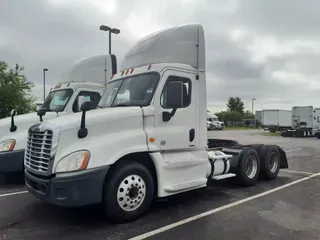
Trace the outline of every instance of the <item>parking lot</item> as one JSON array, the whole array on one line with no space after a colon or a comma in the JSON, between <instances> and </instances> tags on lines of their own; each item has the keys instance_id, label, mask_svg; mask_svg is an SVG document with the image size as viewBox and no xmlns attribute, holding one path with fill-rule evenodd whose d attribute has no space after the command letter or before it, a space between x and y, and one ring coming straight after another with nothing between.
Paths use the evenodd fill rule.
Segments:
<instances>
[{"instance_id":1,"label":"parking lot","mask_svg":"<svg viewBox=\"0 0 320 240\"><path fill-rule=\"evenodd\" d=\"M278 144L286 151L289 162L289 170L281 170L277 179L269 182L261 181L255 186L247 188L238 187L231 179L218 182L210 181L209 187L156 201L146 216L132 223L119 225L112 225L105 219L98 206L73 209L66 209L46 204L25 191L22 179L17 176L9 178L0 176L0 239L123 239L220 239L313 239L320 239L320 141L315 138L303 139L261 136L261 130L239 131L216 131L208 132L209 137L232 139L244 144L255 143Z\"/></svg>"}]
</instances>

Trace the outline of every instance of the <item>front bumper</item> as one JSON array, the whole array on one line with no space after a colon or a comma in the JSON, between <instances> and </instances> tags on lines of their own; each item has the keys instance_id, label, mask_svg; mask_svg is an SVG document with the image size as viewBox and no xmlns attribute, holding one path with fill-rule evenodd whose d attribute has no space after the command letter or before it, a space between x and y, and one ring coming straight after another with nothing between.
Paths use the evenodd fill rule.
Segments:
<instances>
[{"instance_id":1,"label":"front bumper","mask_svg":"<svg viewBox=\"0 0 320 240\"><path fill-rule=\"evenodd\" d=\"M46 179L42 177L37 176L30 172L25 169L25 183L28 191L39 198L54 205L62 206L67 207L76 207L98 203L102 202L103 185L105 177L109 169L109 165L108 167L99 168L85 171L76 175L64 177L54 177L50 179Z\"/></svg>"},{"instance_id":2,"label":"front bumper","mask_svg":"<svg viewBox=\"0 0 320 240\"><path fill-rule=\"evenodd\" d=\"M24 166L23 164L24 160L24 149L20 150L19 150L4 152L0 152L0 174L5 174L17 172L23 172Z\"/></svg>"}]
</instances>

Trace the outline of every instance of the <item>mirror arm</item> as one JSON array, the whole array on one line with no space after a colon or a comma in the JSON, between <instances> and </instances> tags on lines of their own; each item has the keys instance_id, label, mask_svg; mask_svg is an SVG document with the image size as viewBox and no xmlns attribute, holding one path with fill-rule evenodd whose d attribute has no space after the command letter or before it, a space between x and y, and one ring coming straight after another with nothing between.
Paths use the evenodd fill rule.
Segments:
<instances>
[{"instance_id":1,"label":"mirror arm","mask_svg":"<svg viewBox=\"0 0 320 240\"><path fill-rule=\"evenodd\" d=\"M173 108L170 114L170 117L173 117L175 115L177 108Z\"/></svg>"},{"instance_id":2,"label":"mirror arm","mask_svg":"<svg viewBox=\"0 0 320 240\"><path fill-rule=\"evenodd\" d=\"M80 128L78 132L78 138L85 138L87 136L88 132L87 128L85 126L86 111L84 110L83 109L82 114L80 126Z\"/></svg>"},{"instance_id":3,"label":"mirror arm","mask_svg":"<svg viewBox=\"0 0 320 240\"><path fill-rule=\"evenodd\" d=\"M162 112L162 120L165 122L171 121L169 120L175 115L177 108L173 108L171 112Z\"/></svg>"},{"instance_id":4,"label":"mirror arm","mask_svg":"<svg viewBox=\"0 0 320 240\"><path fill-rule=\"evenodd\" d=\"M14 121L14 115L16 114L12 114L11 119L11 123L10 132L15 132L17 130L17 126L15 126Z\"/></svg>"}]
</instances>

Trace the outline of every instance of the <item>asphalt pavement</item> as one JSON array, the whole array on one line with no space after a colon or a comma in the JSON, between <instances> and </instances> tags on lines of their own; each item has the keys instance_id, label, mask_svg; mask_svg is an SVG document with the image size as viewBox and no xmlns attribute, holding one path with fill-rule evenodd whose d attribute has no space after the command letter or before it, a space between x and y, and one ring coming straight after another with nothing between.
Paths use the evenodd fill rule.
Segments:
<instances>
[{"instance_id":1,"label":"asphalt pavement","mask_svg":"<svg viewBox=\"0 0 320 240\"><path fill-rule=\"evenodd\" d=\"M159 200L155 202L147 215L136 221L128 224L116 225L111 224L104 217L99 206L93 206L82 208L68 209L54 206L44 203L25 191L22 178L17 176L8 177L0 176L0 239L78 239L167 239L229 239L320 239L320 175L314 175L320 172L320 141L312 138L302 139L275 137L263 137L260 130L245 131L215 131L207 133L209 137L233 139L245 144L250 143L257 143L278 144L286 151L289 161L289 169L280 172L278 178L273 181L261 181L255 186L247 188L242 188L236 185L232 179L216 182L211 180L207 188L202 189Z\"/></svg>"}]
</instances>

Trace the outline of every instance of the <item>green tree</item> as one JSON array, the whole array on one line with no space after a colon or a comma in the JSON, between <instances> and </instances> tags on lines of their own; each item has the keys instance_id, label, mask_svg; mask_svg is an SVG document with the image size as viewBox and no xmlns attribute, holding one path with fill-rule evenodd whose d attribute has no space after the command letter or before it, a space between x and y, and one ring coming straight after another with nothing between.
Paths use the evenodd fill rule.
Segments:
<instances>
[{"instance_id":1,"label":"green tree","mask_svg":"<svg viewBox=\"0 0 320 240\"><path fill-rule=\"evenodd\" d=\"M255 115L250 111L246 110L248 111L244 112L243 117L243 119L255 119Z\"/></svg>"},{"instance_id":2,"label":"green tree","mask_svg":"<svg viewBox=\"0 0 320 240\"><path fill-rule=\"evenodd\" d=\"M237 112L241 114L245 113L244 112L244 104L240 97L229 97L228 101L227 106L228 111L233 112Z\"/></svg>"},{"instance_id":3,"label":"green tree","mask_svg":"<svg viewBox=\"0 0 320 240\"><path fill-rule=\"evenodd\" d=\"M223 112L215 113L215 114L218 118L220 120L225 122L228 121L234 122L239 121L243 120L241 119L243 118L241 113L234 111L221 111Z\"/></svg>"},{"instance_id":4,"label":"green tree","mask_svg":"<svg viewBox=\"0 0 320 240\"><path fill-rule=\"evenodd\" d=\"M12 109L17 109L17 113L20 114L28 113L34 111L36 107L35 102L35 98L30 95L31 90L34 86L21 72L25 69L16 64L14 69L10 69L7 63L3 61L0 61L0 118L9 117Z\"/></svg>"}]
</instances>

